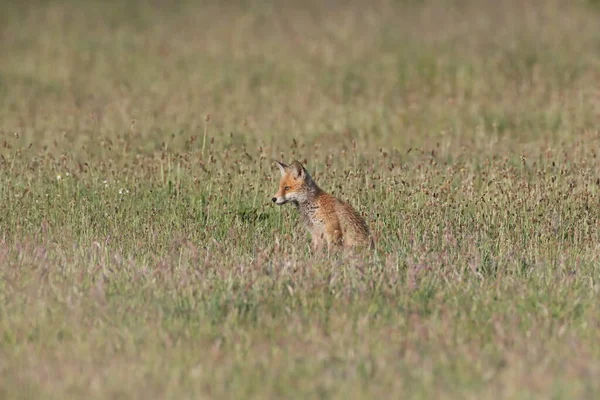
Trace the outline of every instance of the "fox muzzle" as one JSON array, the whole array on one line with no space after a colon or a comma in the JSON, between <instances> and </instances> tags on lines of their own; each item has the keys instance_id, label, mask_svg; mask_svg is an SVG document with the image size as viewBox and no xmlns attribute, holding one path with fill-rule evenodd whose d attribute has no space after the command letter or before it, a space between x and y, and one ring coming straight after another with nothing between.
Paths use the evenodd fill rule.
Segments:
<instances>
[{"instance_id":1,"label":"fox muzzle","mask_svg":"<svg viewBox=\"0 0 600 400\"><path fill-rule=\"evenodd\" d=\"M282 205L288 202L288 200L284 197L278 197L276 196L272 198L272 200L273 202L278 205Z\"/></svg>"}]
</instances>

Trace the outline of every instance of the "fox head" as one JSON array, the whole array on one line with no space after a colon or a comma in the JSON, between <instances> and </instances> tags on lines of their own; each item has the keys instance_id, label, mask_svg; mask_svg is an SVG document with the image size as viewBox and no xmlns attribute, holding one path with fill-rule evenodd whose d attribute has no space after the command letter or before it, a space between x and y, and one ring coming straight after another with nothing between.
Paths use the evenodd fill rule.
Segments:
<instances>
[{"instance_id":1,"label":"fox head","mask_svg":"<svg viewBox=\"0 0 600 400\"><path fill-rule=\"evenodd\" d=\"M309 193L312 182L312 180L309 174L300 162L295 161L289 166L276 161L281 173L281 178L279 186L279 190L272 199L273 202L278 205L282 205L291 202L302 202L306 200Z\"/></svg>"}]
</instances>

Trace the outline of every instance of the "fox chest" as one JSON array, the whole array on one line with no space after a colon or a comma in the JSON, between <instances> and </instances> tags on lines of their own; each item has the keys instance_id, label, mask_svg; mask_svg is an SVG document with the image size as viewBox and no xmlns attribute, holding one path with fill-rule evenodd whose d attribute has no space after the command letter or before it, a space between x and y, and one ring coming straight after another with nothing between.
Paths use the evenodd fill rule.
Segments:
<instances>
[{"instance_id":1,"label":"fox chest","mask_svg":"<svg viewBox=\"0 0 600 400\"><path fill-rule=\"evenodd\" d=\"M324 219L319 211L319 207L317 205L307 204L299 204L297 206L302 224L313 234L321 232L324 227L325 223Z\"/></svg>"}]
</instances>

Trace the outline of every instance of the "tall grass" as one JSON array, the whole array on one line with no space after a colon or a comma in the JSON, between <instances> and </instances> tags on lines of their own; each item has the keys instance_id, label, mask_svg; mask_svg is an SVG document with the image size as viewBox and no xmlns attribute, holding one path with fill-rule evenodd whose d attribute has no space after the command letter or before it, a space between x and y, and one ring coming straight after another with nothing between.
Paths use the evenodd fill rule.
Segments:
<instances>
[{"instance_id":1,"label":"tall grass","mask_svg":"<svg viewBox=\"0 0 600 400\"><path fill-rule=\"evenodd\" d=\"M592 2L392 1L359 2L297 2L179 2L77 3L68 1L3 3L0 21L0 304L0 397L5 398L538 398L595 398L600 393L599 222L600 170L598 166L600 53L599 9ZM365 216L377 241L376 253L360 257L314 255L294 209L270 204L279 175L271 160L287 161L301 159L322 188L352 203Z\"/></svg>"}]
</instances>

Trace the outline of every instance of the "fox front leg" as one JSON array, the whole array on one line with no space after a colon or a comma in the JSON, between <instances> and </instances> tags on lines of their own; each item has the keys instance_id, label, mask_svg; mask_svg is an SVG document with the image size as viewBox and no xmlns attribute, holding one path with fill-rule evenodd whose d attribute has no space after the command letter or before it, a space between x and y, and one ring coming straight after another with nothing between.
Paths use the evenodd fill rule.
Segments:
<instances>
[{"instance_id":1,"label":"fox front leg","mask_svg":"<svg viewBox=\"0 0 600 400\"><path fill-rule=\"evenodd\" d=\"M342 244L342 233L341 228L339 222L337 218L325 225L325 238L327 243L327 247L329 252L333 250L337 247Z\"/></svg>"},{"instance_id":2,"label":"fox front leg","mask_svg":"<svg viewBox=\"0 0 600 400\"><path fill-rule=\"evenodd\" d=\"M313 232L312 237L312 246L314 254L322 252L324 243L323 233L318 234Z\"/></svg>"},{"instance_id":3,"label":"fox front leg","mask_svg":"<svg viewBox=\"0 0 600 400\"><path fill-rule=\"evenodd\" d=\"M342 234L340 230L336 229L326 235L328 252L330 252L335 249L342 245Z\"/></svg>"}]
</instances>

